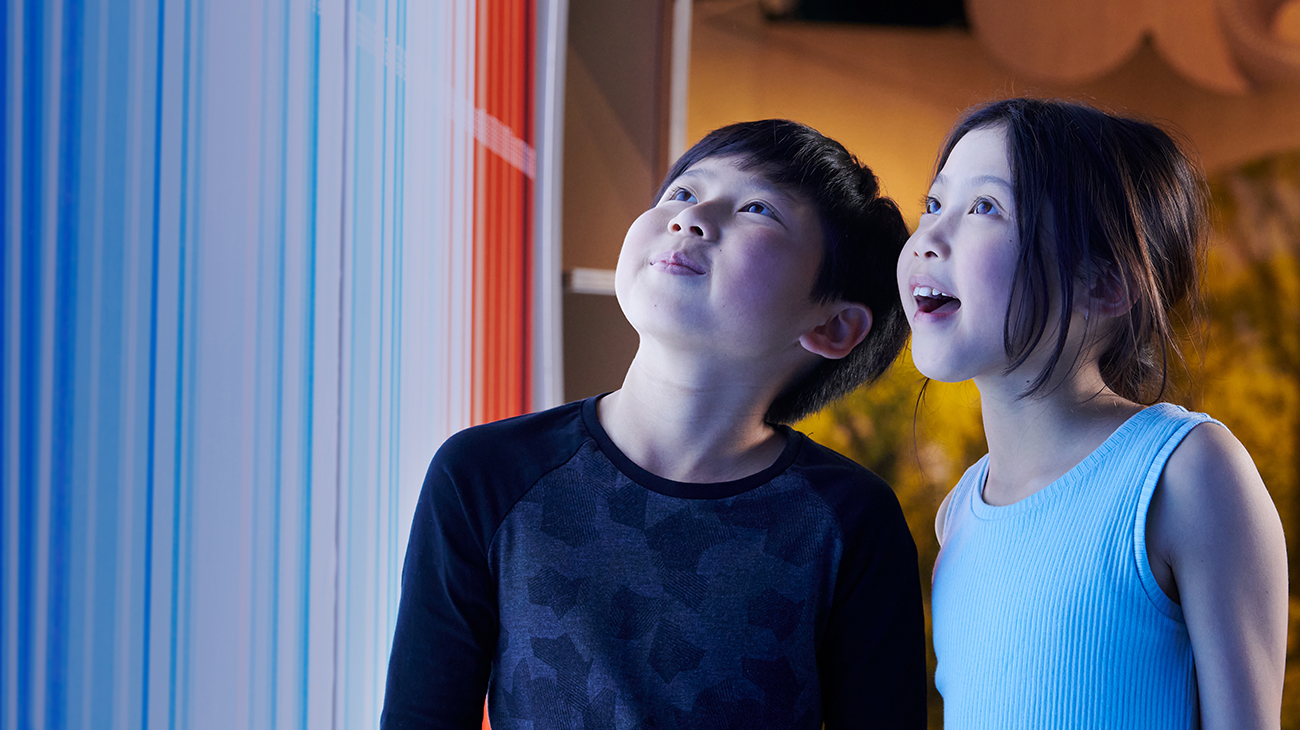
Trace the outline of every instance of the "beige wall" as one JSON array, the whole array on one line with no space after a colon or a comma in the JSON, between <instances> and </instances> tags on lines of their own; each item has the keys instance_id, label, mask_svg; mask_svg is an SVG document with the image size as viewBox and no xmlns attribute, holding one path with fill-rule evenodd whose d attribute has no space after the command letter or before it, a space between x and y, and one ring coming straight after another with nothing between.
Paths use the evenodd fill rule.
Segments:
<instances>
[{"instance_id":1,"label":"beige wall","mask_svg":"<svg viewBox=\"0 0 1300 730\"><path fill-rule=\"evenodd\" d=\"M666 167L667 95L665 19L671 0L570 0L566 81L562 229L562 266L566 272L575 268L614 269L624 235L632 221L647 208ZM637 346L637 334L625 321L614 297L566 292L563 297L564 400L572 400L618 388Z\"/></svg>"},{"instance_id":2,"label":"beige wall","mask_svg":"<svg viewBox=\"0 0 1300 730\"><path fill-rule=\"evenodd\" d=\"M570 0L565 110L563 223L563 267L613 268L627 227L646 208L665 168L666 120L664 13L668 0Z\"/></svg>"},{"instance_id":3,"label":"beige wall","mask_svg":"<svg viewBox=\"0 0 1300 730\"><path fill-rule=\"evenodd\" d=\"M712 0L695 4L688 134L692 140L723 124L744 119L786 116L809 124L839 140L875 170L914 226L940 140L964 108L986 99L1027 93L1070 96L1168 122L1181 129L1197 148L1210 171L1274 151L1300 148L1300 88L1263 88L1248 95L1231 96L1202 89L1181 77L1147 45L1113 72L1089 83L1070 86L1055 85L1014 73L998 61L966 30L918 30L865 26L765 22L759 14L756 0Z\"/></svg>"}]
</instances>

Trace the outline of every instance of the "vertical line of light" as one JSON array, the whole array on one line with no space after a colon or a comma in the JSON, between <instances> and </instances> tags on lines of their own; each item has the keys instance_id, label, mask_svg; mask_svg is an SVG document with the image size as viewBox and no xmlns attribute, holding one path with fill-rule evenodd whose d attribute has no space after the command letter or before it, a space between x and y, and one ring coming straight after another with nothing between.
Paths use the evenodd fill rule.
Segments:
<instances>
[{"instance_id":1,"label":"vertical line of light","mask_svg":"<svg viewBox=\"0 0 1300 730\"><path fill-rule=\"evenodd\" d=\"M403 54L403 73L397 77L396 104L396 178L400 183L395 191L394 212L395 224L394 247L394 309L393 326L395 335L392 356L393 367L391 378L399 389L402 383L402 320L403 314L404 264L405 137L406 106L405 99L406 82L405 57L407 21L407 0L399 0L398 48ZM394 475L389 518L388 598L385 617L385 657L391 648L388 643L392 635L392 623L396 614L402 555L400 542L396 539L400 532L401 408L402 399L400 391L395 391L392 400L392 443L391 468Z\"/></svg>"},{"instance_id":2,"label":"vertical line of light","mask_svg":"<svg viewBox=\"0 0 1300 730\"><path fill-rule=\"evenodd\" d=\"M299 727L303 730L307 729L308 705L311 601L313 472L315 343L316 325L315 313L317 258L318 168L320 57L320 7L313 2L310 19L311 25L310 38L311 76L309 92L308 161L309 196L308 205L308 246L306 328L305 356L304 413L305 434L300 454L304 476L303 551L304 559L301 594L302 606L300 645L301 667Z\"/></svg>"},{"instance_id":3,"label":"vertical line of light","mask_svg":"<svg viewBox=\"0 0 1300 730\"><path fill-rule=\"evenodd\" d=\"M535 188L538 193L535 282L537 309L536 313L538 356L534 362L538 388L533 409L556 406L563 402L563 349L562 345L560 273L561 267L560 233L561 211L558 192L562 177L563 109L567 28L567 0L547 0L546 29L544 35L545 53L541 63L541 115L535 146L537 157Z\"/></svg>"},{"instance_id":4,"label":"vertical line of light","mask_svg":"<svg viewBox=\"0 0 1300 730\"><path fill-rule=\"evenodd\" d=\"M389 64L389 13L391 2L384 0L379 37L376 41L378 47L381 91L380 100L380 194L378 207L380 222L379 245L379 291L375 298L378 320L378 349L375 402L374 482L377 487L374 496L374 539L378 542L383 534L381 528L384 502L387 486L383 477L386 466L384 456L385 436L391 441L392 432L385 433L384 366L385 346L385 318L389 323L388 342L392 342L391 319L386 293L396 272L392 265L387 237L390 230L388 200L391 192L389 188L389 79L393 77L393 69ZM373 591L369 601L372 617L370 623L372 651L378 651L384 644L385 625L374 615L381 598L377 591ZM371 569L377 585L384 574L383 549L375 549ZM387 385L390 398L393 385L390 379Z\"/></svg>"},{"instance_id":5,"label":"vertical line of light","mask_svg":"<svg viewBox=\"0 0 1300 730\"><path fill-rule=\"evenodd\" d=\"M65 726L69 579L68 558L72 479L73 416L74 412L77 315L78 238L80 178L80 145L82 0L65 0L62 16L62 61L59 74L60 116L58 129L57 196L58 220L55 234L54 349L51 428L51 462L48 591L46 719L49 727L58 728Z\"/></svg>"},{"instance_id":6,"label":"vertical line of light","mask_svg":"<svg viewBox=\"0 0 1300 730\"><path fill-rule=\"evenodd\" d=\"M12 242L9 233L9 203L10 199L9 178L9 51L9 6L0 8L0 483L9 484L9 465L12 456L9 449L9 292L9 254ZM9 489L0 491L0 545L0 592L6 593L6 598L0 601L0 676L10 675L10 658L9 629L11 618L9 608L10 575L9 562L10 558ZM0 681L0 725L4 725L9 718L10 701L8 676Z\"/></svg>"},{"instance_id":7,"label":"vertical line of light","mask_svg":"<svg viewBox=\"0 0 1300 730\"><path fill-rule=\"evenodd\" d=\"M194 146L192 194L195 205L192 214L193 243L196 250L192 263L192 284L189 305L186 310L192 335L186 346L188 371L186 393L190 414L182 434L186 456L184 482L181 492L184 497L183 533L185 537L186 567L183 578L182 643L181 655L187 660L181 666L181 724L189 728L193 723L192 708L194 693L193 670L195 572L194 565L195 505L194 492L195 478L198 402L197 397L199 363L197 357L198 343L200 287L205 283L199 273L199 257L196 249L204 243L199 233L203 228L202 216L204 208L202 141L206 139L204 97L207 79L206 48L206 0L191 0L200 9L194 16L193 86L200 90L194 95L192 116L194 124L192 138Z\"/></svg>"},{"instance_id":8,"label":"vertical line of light","mask_svg":"<svg viewBox=\"0 0 1300 730\"><path fill-rule=\"evenodd\" d=\"M444 315L450 344L444 357L444 366L448 375L443 386L442 401L449 406L458 402L453 395L459 391L455 382L457 352L459 343L456 338L460 331L454 325L456 307L454 288L450 283L457 278L452 266L456 259L454 253L459 244L455 236L456 198L457 180L455 180L457 151L456 136L457 117L455 99L455 78L458 47L456 41L457 22L456 17L457 3L453 2L447 13L450 18L443 31L449 47L446 76L448 98L443 101L447 104L449 121L446 126L446 140L448 181L444 188L444 199L448 213L445 217L444 233L449 244L442 257L446 265L443 269ZM446 418L440 429L442 435L449 431L452 418Z\"/></svg>"},{"instance_id":9,"label":"vertical line of light","mask_svg":"<svg viewBox=\"0 0 1300 730\"><path fill-rule=\"evenodd\" d=\"M74 598L80 633L73 629L70 650L70 670L77 669L78 680L68 679L71 697L68 726L89 727L96 712L94 694L109 693L115 727L128 728L133 701L138 701L144 662L137 672L131 661L145 645L133 632L133 624L142 614L128 609L144 592L134 590L139 567L147 563L144 555L138 567L133 553L136 510L130 509L120 524L117 516L135 493L137 467L136 430L147 432L147 418L136 414L137 396L136 379L124 380L123 373L135 373L135 344L148 339L137 337L140 303L135 279L137 261L127 254L126 238L106 219L106 181L117 179L104 171L113 162L106 149L110 135L108 89L109 67L116 59L109 51L112 13L92 4L84 20L86 50L83 55L89 75L84 125L86 142L83 201L85 241L82 251L89 261L81 312L87 349L78 369L78 379L86 384L82 413L78 418L78 432L86 441L77 460L85 465L74 475L78 482L76 505L86 519L71 535L79 562L85 566L79 581L82 594ZM100 613L104 572L93 567L104 559L98 544L104 539L106 522L118 528L113 560L123 568L115 573L114 611ZM117 644L110 661L96 662L96 641L111 636ZM105 614L116 621L114 631L96 631ZM100 499L112 491L114 511L102 509ZM148 192L142 184L126 184L136 191ZM143 422L145 429L122 427ZM75 688L94 688L95 692L77 692ZM109 303L121 301L119 312Z\"/></svg>"},{"instance_id":10,"label":"vertical line of light","mask_svg":"<svg viewBox=\"0 0 1300 730\"><path fill-rule=\"evenodd\" d=\"M186 502L184 453L185 449L184 429L186 377L185 372L185 323L188 312L187 306L190 180L189 176L191 59L192 7L190 0L185 1L183 23L181 85L180 176L180 208L178 217L177 312L175 411L173 422L173 480L172 549L170 595L170 630L168 694L168 728L173 730L177 727L178 683L181 623L180 618L180 567L181 547L184 536L182 514Z\"/></svg>"},{"instance_id":11,"label":"vertical line of light","mask_svg":"<svg viewBox=\"0 0 1300 730\"><path fill-rule=\"evenodd\" d=\"M17 703L19 728L32 725L33 624L35 541L36 517L34 504L39 487L35 471L36 467L39 416L37 400L41 375L39 364L40 338L38 314L41 300L41 191L44 184L40 157L42 124L44 46L42 34L42 3L38 0L28 0L23 9L23 89L21 215L21 269L19 369L19 548L18 684Z\"/></svg>"},{"instance_id":12,"label":"vertical line of light","mask_svg":"<svg viewBox=\"0 0 1300 730\"><path fill-rule=\"evenodd\" d=\"M523 255L523 266L520 275L521 294L519 301L523 340L520 345L523 367L521 375L521 413L532 410L534 383L535 352L533 311L535 306L534 280L535 254L533 244L536 233L535 187L536 183L536 106L536 73L530 73L537 55L537 13L536 0L524 0L524 11L523 51L520 66L520 78L524 88L524 102L519 117L523 130L524 151L530 148L534 151L533 175L523 174L521 204L524 210L524 222L520 244Z\"/></svg>"},{"instance_id":13,"label":"vertical line of light","mask_svg":"<svg viewBox=\"0 0 1300 730\"><path fill-rule=\"evenodd\" d=\"M286 255L288 184L287 177L289 140L288 135L290 68L289 50L290 42L291 6L287 2L284 6L281 66L281 102L278 108L280 116L279 153L279 200L277 224L276 336L274 344L274 370L273 453L274 477L271 599L270 706L269 711L271 728L278 726L279 666L279 647L282 507L283 478L284 384Z\"/></svg>"},{"instance_id":14,"label":"vertical line of light","mask_svg":"<svg viewBox=\"0 0 1300 730\"><path fill-rule=\"evenodd\" d=\"M153 551L155 490L155 457L157 418L157 370L161 192L162 124L165 33L165 0L159 0L155 80L154 141L151 240L148 364L148 397L146 455L146 493L143 639L143 673L141 694L142 708L142 730L148 730L149 720L150 656L152 629Z\"/></svg>"},{"instance_id":15,"label":"vertical line of light","mask_svg":"<svg viewBox=\"0 0 1300 730\"><path fill-rule=\"evenodd\" d=\"M343 500L342 456L344 420L344 386L343 382L344 364L347 260L348 188L348 147L350 95L352 89L351 48L352 20L351 0L344 0L343 27L343 89L341 151L342 156L339 217L340 257L337 366L339 375L337 381L337 413L335 458L336 473L334 544L335 557L334 586L334 620L332 665L331 728L338 730L339 715L339 640L341 605L341 577L343 556L343 547L340 543Z\"/></svg>"}]
</instances>

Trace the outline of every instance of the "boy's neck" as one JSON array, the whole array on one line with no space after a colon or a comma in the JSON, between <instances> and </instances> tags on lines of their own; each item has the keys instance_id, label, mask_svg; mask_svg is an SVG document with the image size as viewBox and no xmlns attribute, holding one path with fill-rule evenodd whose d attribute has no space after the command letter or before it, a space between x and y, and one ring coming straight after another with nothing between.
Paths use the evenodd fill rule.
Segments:
<instances>
[{"instance_id":1,"label":"boy's neck","mask_svg":"<svg viewBox=\"0 0 1300 730\"><path fill-rule=\"evenodd\" d=\"M998 384L980 383L982 415L989 453L989 469L983 495L988 504L1005 505L1019 501L1057 480L1099 447L1121 424L1144 407L1116 394L1104 385L1099 372L1077 373L1052 387L1045 388L1047 393L1023 398L1018 397L1027 383L1017 383L1010 378Z\"/></svg>"},{"instance_id":2,"label":"boy's neck","mask_svg":"<svg viewBox=\"0 0 1300 730\"><path fill-rule=\"evenodd\" d=\"M711 483L731 481L755 474L775 463L786 444L782 434L763 420L776 392L772 387L762 387L765 377L750 379L722 369L712 373L707 366L692 368L679 361L673 369L646 367L639 352L625 379L622 388L602 398L598 405L599 421L615 445L637 465L658 476L678 482Z\"/></svg>"}]
</instances>

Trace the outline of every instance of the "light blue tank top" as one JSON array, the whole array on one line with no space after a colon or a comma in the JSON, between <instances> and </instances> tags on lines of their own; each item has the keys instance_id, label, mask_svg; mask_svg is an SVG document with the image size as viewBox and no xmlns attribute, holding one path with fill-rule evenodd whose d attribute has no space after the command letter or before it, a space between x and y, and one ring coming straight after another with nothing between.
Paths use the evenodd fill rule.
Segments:
<instances>
[{"instance_id":1,"label":"light blue tank top","mask_svg":"<svg viewBox=\"0 0 1300 730\"><path fill-rule=\"evenodd\" d=\"M999 507L987 505L981 494L987 471L987 455L969 469L954 489L945 519L943 546L936 564L932 596L933 637L937 661L936 684L944 699L945 730L1105 728L1182 729L1198 727L1198 707L1192 651L1181 608L1163 593L1150 569L1145 542L1146 516L1154 491L1169 455L1194 426L1213 419L1170 404L1158 404L1135 414L1090 455L1055 482L1017 503Z\"/></svg>"}]
</instances>

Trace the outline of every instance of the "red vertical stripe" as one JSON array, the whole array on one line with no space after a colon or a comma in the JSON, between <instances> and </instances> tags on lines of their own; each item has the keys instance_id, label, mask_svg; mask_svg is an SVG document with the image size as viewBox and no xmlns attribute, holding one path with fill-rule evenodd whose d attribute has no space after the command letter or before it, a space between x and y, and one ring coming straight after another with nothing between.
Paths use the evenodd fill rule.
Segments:
<instances>
[{"instance_id":1,"label":"red vertical stripe","mask_svg":"<svg viewBox=\"0 0 1300 730\"><path fill-rule=\"evenodd\" d=\"M490 148L511 156L512 149L497 137L503 125L513 137L534 145L532 115L535 93L530 61L534 47L535 9L533 0L479 0L476 107L493 122L479 125L479 132L491 135L491 144L481 138L476 144L475 235L475 422L495 420L524 412L531 399L531 244L534 228L531 180L519 167Z\"/></svg>"},{"instance_id":2,"label":"red vertical stripe","mask_svg":"<svg viewBox=\"0 0 1300 730\"><path fill-rule=\"evenodd\" d=\"M535 230L534 183L520 168L528 161L504 159L481 137L474 144L473 294L472 419L475 424L524 413L532 399L532 241ZM531 62L535 52L536 0L477 0L476 87L474 91L476 134L497 135L501 130L489 120L496 120L530 148L536 148L534 113L536 92ZM509 144L496 147L503 154L514 155ZM490 730L485 708L483 729ZM507 141L489 138L494 145Z\"/></svg>"}]
</instances>

